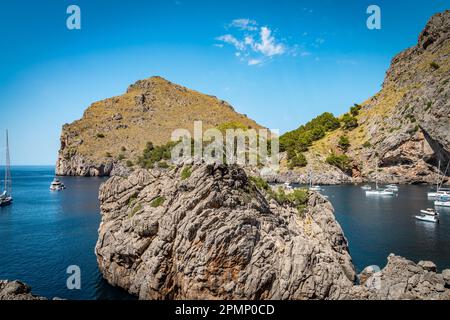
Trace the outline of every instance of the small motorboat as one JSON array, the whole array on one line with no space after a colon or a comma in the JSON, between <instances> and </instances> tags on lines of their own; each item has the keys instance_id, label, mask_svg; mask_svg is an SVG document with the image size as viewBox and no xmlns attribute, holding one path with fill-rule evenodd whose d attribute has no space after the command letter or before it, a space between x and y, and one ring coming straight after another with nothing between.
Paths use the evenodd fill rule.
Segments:
<instances>
[{"instance_id":1,"label":"small motorboat","mask_svg":"<svg viewBox=\"0 0 450 320\"><path fill-rule=\"evenodd\" d=\"M361 187L361 189L366 190L371 190L372 189L370 185L365 185Z\"/></svg>"},{"instance_id":2,"label":"small motorboat","mask_svg":"<svg viewBox=\"0 0 450 320\"><path fill-rule=\"evenodd\" d=\"M438 217L434 216L426 215L422 215L420 216L415 216L416 219L422 221L438 223L439 221Z\"/></svg>"},{"instance_id":3,"label":"small motorboat","mask_svg":"<svg viewBox=\"0 0 450 320\"><path fill-rule=\"evenodd\" d=\"M393 184L388 184L390 185L386 185L386 189L391 190L395 192L399 192L397 191L399 190L397 185Z\"/></svg>"},{"instance_id":4,"label":"small motorboat","mask_svg":"<svg viewBox=\"0 0 450 320\"><path fill-rule=\"evenodd\" d=\"M283 185L285 189L289 190L293 189L292 185L288 182L285 182Z\"/></svg>"},{"instance_id":5,"label":"small motorboat","mask_svg":"<svg viewBox=\"0 0 450 320\"><path fill-rule=\"evenodd\" d=\"M394 192L392 190L386 189L376 189L374 190L366 190L366 196L394 196Z\"/></svg>"},{"instance_id":6,"label":"small motorboat","mask_svg":"<svg viewBox=\"0 0 450 320\"><path fill-rule=\"evenodd\" d=\"M428 192L427 194L428 198L434 199L443 196L449 196L450 198L450 189L446 188L442 188L434 192Z\"/></svg>"},{"instance_id":7,"label":"small motorboat","mask_svg":"<svg viewBox=\"0 0 450 320\"><path fill-rule=\"evenodd\" d=\"M437 216L440 214L437 211L431 208L428 208L424 210L420 210L421 213L427 215L433 216Z\"/></svg>"},{"instance_id":8,"label":"small motorboat","mask_svg":"<svg viewBox=\"0 0 450 320\"><path fill-rule=\"evenodd\" d=\"M58 191L66 189L65 185L58 179L55 178L52 182L50 186L50 190L53 191Z\"/></svg>"},{"instance_id":9,"label":"small motorboat","mask_svg":"<svg viewBox=\"0 0 450 320\"><path fill-rule=\"evenodd\" d=\"M439 195L434 202L434 205L437 206L446 207L450 207L450 195Z\"/></svg>"},{"instance_id":10,"label":"small motorboat","mask_svg":"<svg viewBox=\"0 0 450 320\"><path fill-rule=\"evenodd\" d=\"M309 190L312 191L322 191L322 188L321 187L316 185L313 185L309 187Z\"/></svg>"}]
</instances>

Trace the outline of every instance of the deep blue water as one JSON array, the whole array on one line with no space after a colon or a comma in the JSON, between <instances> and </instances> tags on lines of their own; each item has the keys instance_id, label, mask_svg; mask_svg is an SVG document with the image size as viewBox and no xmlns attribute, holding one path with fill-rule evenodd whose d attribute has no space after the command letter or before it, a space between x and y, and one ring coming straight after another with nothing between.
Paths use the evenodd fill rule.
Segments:
<instances>
[{"instance_id":1,"label":"deep blue water","mask_svg":"<svg viewBox=\"0 0 450 320\"><path fill-rule=\"evenodd\" d=\"M98 178L64 177L60 178L69 189L61 192L50 192L49 186L54 177L54 167L12 167L14 204L7 207L0 207L0 279L20 280L32 286L33 293L51 298L56 297L68 299L114 299L131 298L123 290L115 288L107 284L98 271L94 249L97 238L97 232L100 221L98 197L98 189L104 179ZM81 270L81 290L69 290L66 286L67 275L66 270L69 265L78 265Z\"/></svg>"},{"instance_id":2,"label":"deep blue water","mask_svg":"<svg viewBox=\"0 0 450 320\"><path fill-rule=\"evenodd\" d=\"M100 218L97 198L99 185L106 179L99 178L61 177L68 189L61 192L49 192L49 185L53 178L54 167L12 167L14 202L12 206L0 208L0 279L18 279L31 285L34 293L51 298L56 297L68 299L127 299L132 298L123 291L107 284L102 278L98 270L94 250ZM392 252L416 261L425 259L434 261L440 269L450 266L450 210L441 210L440 224L416 221L413 216L422 208L432 207L432 202L426 198L427 186L400 186L398 197L388 198L366 197L364 191L358 186L346 185L324 187L323 194L328 195L335 208L336 217L343 228L350 245L350 252L357 270L361 271L367 265L376 264L381 267L385 266L387 256ZM66 286L67 275L66 270L69 265L78 265L81 269L81 290L69 290Z\"/></svg>"}]
</instances>

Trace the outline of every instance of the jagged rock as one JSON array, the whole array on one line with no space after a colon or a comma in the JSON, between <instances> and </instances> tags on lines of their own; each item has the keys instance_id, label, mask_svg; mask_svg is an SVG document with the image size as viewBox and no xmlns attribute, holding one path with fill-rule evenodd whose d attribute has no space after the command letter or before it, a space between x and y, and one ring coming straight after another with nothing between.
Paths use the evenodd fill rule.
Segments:
<instances>
[{"instance_id":1,"label":"jagged rock","mask_svg":"<svg viewBox=\"0 0 450 320\"><path fill-rule=\"evenodd\" d=\"M445 282L446 287L450 287L450 269L446 269L442 271L442 275Z\"/></svg>"},{"instance_id":2,"label":"jagged rock","mask_svg":"<svg viewBox=\"0 0 450 320\"><path fill-rule=\"evenodd\" d=\"M402 257L391 254L388 258L388 262L385 268L378 272L373 273L365 282L352 288L348 297L349 299L394 300L410 299L433 300L450 300L450 289L446 288L443 274L439 274L433 271L432 263L426 262L427 268L423 268L424 263L417 264Z\"/></svg>"},{"instance_id":3,"label":"jagged rock","mask_svg":"<svg viewBox=\"0 0 450 320\"><path fill-rule=\"evenodd\" d=\"M142 299L338 299L351 289L355 274L348 251L347 242L339 225L334 218L332 205L318 194L310 193L306 212L300 215L297 208L287 205L281 206L252 184L243 169L221 165L203 165L193 165L191 176L185 179L181 178L182 172L189 168L180 166L170 171L136 171L127 178L113 177L101 186L100 195L102 218L96 250L99 267L104 276L111 284L119 286Z\"/></svg>"},{"instance_id":4,"label":"jagged rock","mask_svg":"<svg viewBox=\"0 0 450 320\"><path fill-rule=\"evenodd\" d=\"M431 261L421 261L417 264L420 266L425 270L427 271L436 272L437 268L435 264Z\"/></svg>"},{"instance_id":5,"label":"jagged rock","mask_svg":"<svg viewBox=\"0 0 450 320\"><path fill-rule=\"evenodd\" d=\"M45 300L45 298L40 297L36 296L31 293L31 288L27 285L19 281L14 281L0 280L0 300Z\"/></svg>"}]
</instances>

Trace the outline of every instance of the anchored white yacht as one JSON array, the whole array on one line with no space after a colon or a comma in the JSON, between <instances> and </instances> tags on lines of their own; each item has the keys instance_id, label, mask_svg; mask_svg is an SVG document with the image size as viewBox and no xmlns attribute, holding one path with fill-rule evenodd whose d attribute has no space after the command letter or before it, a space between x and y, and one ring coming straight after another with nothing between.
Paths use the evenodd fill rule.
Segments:
<instances>
[{"instance_id":1,"label":"anchored white yacht","mask_svg":"<svg viewBox=\"0 0 450 320\"><path fill-rule=\"evenodd\" d=\"M57 191L64 190L66 188L64 184L58 179L55 178L52 182L50 186L50 190L53 191Z\"/></svg>"}]
</instances>

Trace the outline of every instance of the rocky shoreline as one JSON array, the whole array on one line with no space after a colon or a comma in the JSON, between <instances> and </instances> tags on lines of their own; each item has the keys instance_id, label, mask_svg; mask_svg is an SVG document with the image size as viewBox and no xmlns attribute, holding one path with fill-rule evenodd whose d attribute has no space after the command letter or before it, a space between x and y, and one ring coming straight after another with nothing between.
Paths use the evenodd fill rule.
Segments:
<instances>
[{"instance_id":1,"label":"rocky shoreline","mask_svg":"<svg viewBox=\"0 0 450 320\"><path fill-rule=\"evenodd\" d=\"M31 287L17 280L13 281L4 280L0 280L0 300L47 300L46 298L40 297L32 294Z\"/></svg>"}]
</instances>

